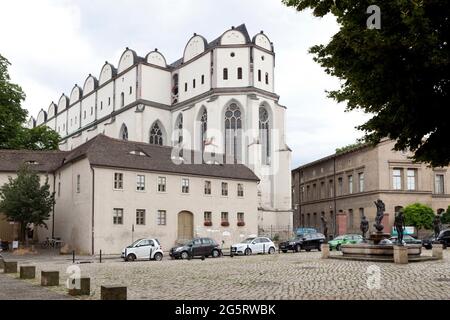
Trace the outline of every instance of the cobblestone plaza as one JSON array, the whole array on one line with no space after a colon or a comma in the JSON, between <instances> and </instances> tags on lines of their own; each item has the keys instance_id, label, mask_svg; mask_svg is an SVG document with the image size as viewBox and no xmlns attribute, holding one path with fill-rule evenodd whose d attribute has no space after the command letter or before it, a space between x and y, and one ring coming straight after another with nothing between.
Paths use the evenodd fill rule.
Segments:
<instances>
[{"instance_id":1,"label":"cobblestone plaza","mask_svg":"<svg viewBox=\"0 0 450 320\"><path fill-rule=\"evenodd\" d=\"M205 299L230 300L263 300L268 299L285 300L320 299L356 299L360 300L373 299L450 299L450 253L446 251L443 260L398 265L390 263L377 263L334 260L335 259L322 260L319 252L278 254L241 257L183 261L165 259L161 262L142 262L126 263L117 259L107 260L102 263L76 264L81 269L81 277L91 277L91 296L82 299L100 299L100 285L122 285L128 287L128 299L152 299L201 300ZM25 296L25 299L55 299L55 295L61 298L67 297L67 290L64 284L68 276L67 268L73 264L69 259L57 256L52 258L44 259L39 258L19 260L19 265L36 265L36 280L14 280L17 275L0 275L0 285L6 289L0 291L0 299L14 299L14 287L21 288L25 284L32 289L35 295ZM39 288L41 270L56 270L60 272L60 286L50 289ZM21 293L17 291L17 298L24 298ZM432 255L427 250L423 255Z\"/></svg>"}]
</instances>

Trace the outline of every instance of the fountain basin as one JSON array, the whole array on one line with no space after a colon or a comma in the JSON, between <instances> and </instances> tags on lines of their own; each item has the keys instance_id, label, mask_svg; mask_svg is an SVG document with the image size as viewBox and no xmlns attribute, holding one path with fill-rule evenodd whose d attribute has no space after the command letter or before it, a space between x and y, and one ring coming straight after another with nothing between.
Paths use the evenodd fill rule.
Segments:
<instances>
[{"instance_id":1,"label":"fountain basin","mask_svg":"<svg viewBox=\"0 0 450 320\"><path fill-rule=\"evenodd\" d=\"M342 255L334 255L329 257L335 259L352 260L364 261L383 262L394 262L394 245L390 244L384 245L377 245L366 243L362 243L358 244L354 244L342 245L341 248ZM422 250L422 245L405 245L408 251L408 261L411 262L425 261L432 260L437 260L432 257L425 256L421 256Z\"/></svg>"}]
</instances>

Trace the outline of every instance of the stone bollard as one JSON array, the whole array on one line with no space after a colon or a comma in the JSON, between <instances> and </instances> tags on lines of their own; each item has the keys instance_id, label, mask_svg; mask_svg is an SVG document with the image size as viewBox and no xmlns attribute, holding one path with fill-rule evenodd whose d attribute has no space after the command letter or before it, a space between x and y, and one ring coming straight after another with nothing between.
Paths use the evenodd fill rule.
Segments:
<instances>
[{"instance_id":1,"label":"stone bollard","mask_svg":"<svg viewBox=\"0 0 450 320\"><path fill-rule=\"evenodd\" d=\"M330 249L329 244L321 244L322 259L328 259L330 254Z\"/></svg>"},{"instance_id":2,"label":"stone bollard","mask_svg":"<svg viewBox=\"0 0 450 320\"><path fill-rule=\"evenodd\" d=\"M17 261L4 261L4 273L17 273L18 267Z\"/></svg>"},{"instance_id":3,"label":"stone bollard","mask_svg":"<svg viewBox=\"0 0 450 320\"><path fill-rule=\"evenodd\" d=\"M68 294L72 296L80 296L85 295L89 296L90 294L90 278L80 278L79 281L79 288L73 288L69 289ZM73 279L72 286L75 286L75 284L77 280Z\"/></svg>"},{"instance_id":4,"label":"stone bollard","mask_svg":"<svg viewBox=\"0 0 450 320\"><path fill-rule=\"evenodd\" d=\"M41 271L41 286L58 286L59 284L59 272L57 271Z\"/></svg>"},{"instance_id":5,"label":"stone bollard","mask_svg":"<svg viewBox=\"0 0 450 320\"><path fill-rule=\"evenodd\" d=\"M34 266L21 266L20 269L20 279L35 279L35 275L36 267Z\"/></svg>"},{"instance_id":6,"label":"stone bollard","mask_svg":"<svg viewBox=\"0 0 450 320\"><path fill-rule=\"evenodd\" d=\"M408 248L405 246L398 246L394 245L393 250L394 248L394 262L397 264L408 264Z\"/></svg>"},{"instance_id":7,"label":"stone bollard","mask_svg":"<svg viewBox=\"0 0 450 320\"><path fill-rule=\"evenodd\" d=\"M432 255L435 259L436 258L440 260L443 259L443 245L441 244L432 244Z\"/></svg>"},{"instance_id":8,"label":"stone bollard","mask_svg":"<svg viewBox=\"0 0 450 320\"><path fill-rule=\"evenodd\" d=\"M106 286L101 286L101 300L127 300L127 287Z\"/></svg>"}]
</instances>

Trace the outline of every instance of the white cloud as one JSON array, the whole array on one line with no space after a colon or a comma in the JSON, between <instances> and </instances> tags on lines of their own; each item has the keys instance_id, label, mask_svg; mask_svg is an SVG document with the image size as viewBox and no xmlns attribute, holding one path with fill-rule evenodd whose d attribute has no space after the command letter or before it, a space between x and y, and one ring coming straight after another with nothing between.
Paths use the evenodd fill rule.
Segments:
<instances>
[{"instance_id":1,"label":"white cloud","mask_svg":"<svg viewBox=\"0 0 450 320\"><path fill-rule=\"evenodd\" d=\"M336 89L339 84L338 80L326 75L322 68L313 61L307 49L316 44L326 43L339 28L332 17L316 18L309 12L298 13L294 9L285 7L280 0L231 0L224 2L208 0L151 0L38 0L2 1L2 15L0 21L0 52L12 62L11 74L13 81L22 85L27 95L25 105L33 116L42 108L46 109L52 100L57 100L64 91L68 95L75 83L82 85L89 72L97 76L105 60L116 65L121 54L126 46L134 49L142 56L157 47L171 63L181 57L185 44L194 32L204 35L210 42L231 26L245 22L251 36L263 29L274 43L276 54L276 92L281 95L280 103L287 106L287 130L288 144L293 150L293 167L332 153L335 148L354 142L361 134L353 128L365 120L367 116L356 112L344 113L345 105L339 105L326 97L325 90Z\"/></svg>"}]
</instances>

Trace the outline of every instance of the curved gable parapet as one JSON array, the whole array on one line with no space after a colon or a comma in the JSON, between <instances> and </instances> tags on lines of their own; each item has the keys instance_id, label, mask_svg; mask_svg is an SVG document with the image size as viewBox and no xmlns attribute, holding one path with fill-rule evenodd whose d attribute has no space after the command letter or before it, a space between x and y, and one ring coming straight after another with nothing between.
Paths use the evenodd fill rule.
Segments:
<instances>
[{"instance_id":1,"label":"curved gable parapet","mask_svg":"<svg viewBox=\"0 0 450 320\"><path fill-rule=\"evenodd\" d=\"M245 44L247 43L245 35L240 31L234 28L232 28L224 33L221 37L220 40L220 44L223 45L240 45Z\"/></svg>"},{"instance_id":2,"label":"curved gable parapet","mask_svg":"<svg viewBox=\"0 0 450 320\"><path fill-rule=\"evenodd\" d=\"M167 67L167 65L165 57L156 49L155 50L147 54L146 58L145 59L147 63L159 66L165 68Z\"/></svg>"},{"instance_id":3,"label":"curved gable parapet","mask_svg":"<svg viewBox=\"0 0 450 320\"><path fill-rule=\"evenodd\" d=\"M49 119L53 117L57 114L57 109L58 111L57 105L53 102L52 102L49 107L48 110L47 115Z\"/></svg>"},{"instance_id":4,"label":"curved gable parapet","mask_svg":"<svg viewBox=\"0 0 450 320\"><path fill-rule=\"evenodd\" d=\"M136 52L132 50L127 47L123 54L122 55L119 61L118 69L118 73L120 73L130 67L136 63L138 58Z\"/></svg>"},{"instance_id":5,"label":"curved gable parapet","mask_svg":"<svg viewBox=\"0 0 450 320\"><path fill-rule=\"evenodd\" d=\"M117 73L117 69L111 64L106 61L104 65L101 70L99 78L99 85L100 85L112 79Z\"/></svg>"},{"instance_id":6,"label":"curved gable parapet","mask_svg":"<svg viewBox=\"0 0 450 320\"><path fill-rule=\"evenodd\" d=\"M194 34L194 35L188 42L185 48L183 57L183 61L185 62L190 60L205 51L207 47L207 41L204 37L200 35Z\"/></svg>"},{"instance_id":7,"label":"curved gable parapet","mask_svg":"<svg viewBox=\"0 0 450 320\"><path fill-rule=\"evenodd\" d=\"M76 102L80 100L83 94L83 92L81 88L77 85L75 85L71 92L70 99L70 100L69 104L71 105Z\"/></svg>"},{"instance_id":8,"label":"curved gable parapet","mask_svg":"<svg viewBox=\"0 0 450 320\"><path fill-rule=\"evenodd\" d=\"M36 125L41 125L47 121L47 112L42 109L41 109L39 113L38 114L36 122Z\"/></svg>"},{"instance_id":9,"label":"curved gable parapet","mask_svg":"<svg viewBox=\"0 0 450 320\"><path fill-rule=\"evenodd\" d=\"M83 86L83 94L86 95L90 93L95 90L98 86L98 81L95 77L90 74L89 75L88 77L87 77Z\"/></svg>"},{"instance_id":10,"label":"curved gable parapet","mask_svg":"<svg viewBox=\"0 0 450 320\"><path fill-rule=\"evenodd\" d=\"M256 45L265 49L269 51L273 51L273 46L269 38L261 31L261 32L253 37L252 42Z\"/></svg>"},{"instance_id":11,"label":"curved gable parapet","mask_svg":"<svg viewBox=\"0 0 450 320\"><path fill-rule=\"evenodd\" d=\"M58 107L58 111L60 112L66 109L69 105L69 101L68 97L64 94L63 93L60 99L59 98Z\"/></svg>"},{"instance_id":12,"label":"curved gable parapet","mask_svg":"<svg viewBox=\"0 0 450 320\"><path fill-rule=\"evenodd\" d=\"M34 117L31 116L27 122L27 127L30 129L35 127L36 125L36 119L35 121Z\"/></svg>"}]
</instances>

